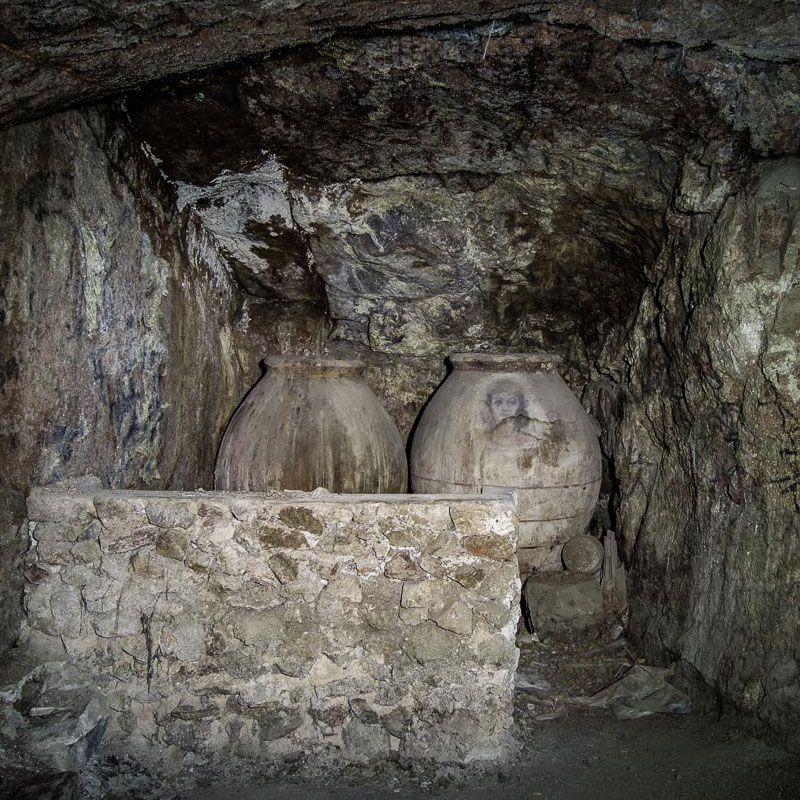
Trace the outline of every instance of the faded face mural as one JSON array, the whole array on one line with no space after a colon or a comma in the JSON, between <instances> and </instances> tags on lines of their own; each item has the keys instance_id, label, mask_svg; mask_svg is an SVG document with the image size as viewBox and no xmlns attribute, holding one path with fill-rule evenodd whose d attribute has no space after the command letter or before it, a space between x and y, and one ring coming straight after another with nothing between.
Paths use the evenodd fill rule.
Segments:
<instances>
[{"instance_id":1,"label":"faded face mural","mask_svg":"<svg viewBox=\"0 0 800 800\"><path fill-rule=\"evenodd\" d=\"M493 418L498 422L506 418L515 416L519 413L520 405L520 400L516 395L505 393L498 393L491 396L490 406Z\"/></svg>"},{"instance_id":2,"label":"faded face mural","mask_svg":"<svg viewBox=\"0 0 800 800\"><path fill-rule=\"evenodd\" d=\"M516 448L530 446L534 440L529 428L532 422L528 417L523 389L518 383L510 380L501 380L491 386L485 398L484 421L487 427L486 432L489 446L504 448Z\"/></svg>"},{"instance_id":3,"label":"faded face mural","mask_svg":"<svg viewBox=\"0 0 800 800\"><path fill-rule=\"evenodd\" d=\"M487 403L489 407L491 418L496 425L505 419L525 415L525 401L521 387L513 381L500 381L489 389L487 397Z\"/></svg>"}]
</instances>

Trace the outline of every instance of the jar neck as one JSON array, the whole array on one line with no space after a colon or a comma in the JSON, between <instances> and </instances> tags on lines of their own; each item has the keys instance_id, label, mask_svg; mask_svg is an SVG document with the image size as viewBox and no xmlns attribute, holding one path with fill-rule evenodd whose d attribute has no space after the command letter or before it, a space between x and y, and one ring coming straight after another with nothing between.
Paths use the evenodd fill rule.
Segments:
<instances>
[{"instance_id":1,"label":"jar neck","mask_svg":"<svg viewBox=\"0 0 800 800\"><path fill-rule=\"evenodd\" d=\"M538 351L530 353L511 353L505 354L483 353L455 353L450 355L449 360L455 370L466 370L496 372L557 373L562 360L558 354L551 352Z\"/></svg>"},{"instance_id":2,"label":"jar neck","mask_svg":"<svg viewBox=\"0 0 800 800\"><path fill-rule=\"evenodd\" d=\"M354 377L362 374L365 368L364 362L356 359L341 359L312 356L269 356L264 359L270 373L294 375L312 378Z\"/></svg>"}]
</instances>

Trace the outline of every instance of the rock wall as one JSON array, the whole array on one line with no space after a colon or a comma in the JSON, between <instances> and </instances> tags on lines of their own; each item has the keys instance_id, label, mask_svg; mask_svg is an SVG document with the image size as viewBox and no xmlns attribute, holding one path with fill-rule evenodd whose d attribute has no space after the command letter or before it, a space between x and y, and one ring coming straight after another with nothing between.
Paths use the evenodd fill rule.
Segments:
<instances>
[{"instance_id":1,"label":"rock wall","mask_svg":"<svg viewBox=\"0 0 800 800\"><path fill-rule=\"evenodd\" d=\"M26 567L25 622L19 652L44 667L18 678L5 713L19 743L62 770L94 749L137 758L148 769L229 771L303 753L363 760L399 755L459 762L500 757L510 743L520 582L516 562L516 514L513 499L278 493L274 495L43 490L34 490L28 501L30 544ZM72 707L76 734L69 752L59 748L55 729L66 723L51 707ZM42 738L42 725L56 726Z\"/></svg>"},{"instance_id":2,"label":"rock wall","mask_svg":"<svg viewBox=\"0 0 800 800\"><path fill-rule=\"evenodd\" d=\"M213 254L181 244L193 241L187 219L170 212L162 181L142 152L97 110L68 113L6 131L0 137L0 237L4 244L0 260L0 452L0 492L6 500L0 508L0 530L3 536L1 646L12 639L18 617L21 502L29 487L92 472L108 486L193 488L210 485L214 455L221 430L252 377L256 360L241 345L240 295L227 273L214 262Z\"/></svg>"},{"instance_id":3,"label":"rock wall","mask_svg":"<svg viewBox=\"0 0 800 800\"><path fill-rule=\"evenodd\" d=\"M800 160L778 158L741 172L739 185L724 183L709 170L686 170L670 214L671 237L659 263L660 280L647 292L627 357L629 383L615 398L624 407L620 424L606 433L614 454L619 493L616 523L622 532L633 578L632 633L649 658L681 660L687 673L714 689L723 704L800 750L800 615L800 383Z\"/></svg>"}]
</instances>

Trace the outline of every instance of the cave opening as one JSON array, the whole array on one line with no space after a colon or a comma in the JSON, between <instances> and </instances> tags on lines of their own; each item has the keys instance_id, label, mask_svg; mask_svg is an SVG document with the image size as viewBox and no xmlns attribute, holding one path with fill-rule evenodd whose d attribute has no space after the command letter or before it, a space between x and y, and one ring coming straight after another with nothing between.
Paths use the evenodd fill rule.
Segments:
<instances>
[{"instance_id":1,"label":"cave opening","mask_svg":"<svg viewBox=\"0 0 800 800\"><path fill-rule=\"evenodd\" d=\"M369 765L372 792L466 789L452 763L506 758L519 765L556 729L548 754L563 769L574 747L597 748L598 759L564 796L587 797L595 778L611 796L623 785L617 748L634 748L633 783L657 798L663 770L634 749L640 730L647 747L699 751L679 761L698 796L749 797L797 788L800 638L800 115L792 104L800 88L797 14L763 10L758 37L742 34L741 11L709 9L702 25L673 7L614 12L597 3L569 12L408 10L381 22L342 21L322 3L319 34L307 20L263 46L250 43L249 22L212 34L226 55L177 64L168 50L140 72L125 60L117 73L85 53L105 90L22 91L0 130L1 404L3 527L3 685L9 698L0 737L40 759L33 779L20 767L9 786L59 784L87 792L161 791L140 777L154 746L165 748L175 788L195 770L211 795L232 781L213 754L246 764L267 754L276 767L253 777L285 783L308 753L307 736ZM413 494L374 508L365 500L270 498L268 510L213 494L215 462L225 428L244 397L263 375L265 356L355 359L410 452L423 409L448 375L446 359L454 353L529 354L544 351L560 355L559 372L597 427L602 465L599 496L586 533L612 547L626 595L591 641L569 630L554 642L531 625L511 631L501 590L489 595L499 551L497 526L508 511L499 499L413 506ZM566 699L622 678L625 669L671 680L694 705L692 722L612 729ZM516 745L448 750L455 731L472 728L493 745L502 725L473 701L471 683L516 670ZM144 685L109 712L107 687L50 712L64 686L29 654L46 652L71 671L90 655L114 680ZM430 673L425 693L384 655L374 658L364 631ZM500 774L522 797L535 780L557 788L559 780L530 765ZM104 743L115 736L129 750L130 765L103 763ZM377 550L389 588L367 587ZM386 609L412 632L392 643ZM455 558L449 525L476 563ZM267 652L256 676L243 655ZM366 549L348 553L344 527ZM276 656L269 648L282 637L294 645ZM338 632L328 641L308 617ZM317 562L295 551L325 547ZM706 722L711 711L724 716L724 729Z\"/></svg>"}]
</instances>

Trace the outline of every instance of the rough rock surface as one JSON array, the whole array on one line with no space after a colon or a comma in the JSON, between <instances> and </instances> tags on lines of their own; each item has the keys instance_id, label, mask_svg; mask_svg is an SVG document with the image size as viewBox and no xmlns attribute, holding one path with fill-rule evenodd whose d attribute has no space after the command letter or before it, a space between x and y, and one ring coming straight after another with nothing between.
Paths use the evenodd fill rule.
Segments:
<instances>
[{"instance_id":1,"label":"rough rock surface","mask_svg":"<svg viewBox=\"0 0 800 800\"><path fill-rule=\"evenodd\" d=\"M590 364L615 345L631 322L665 236L663 218L687 148L727 131L677 45L630 48L592 32L537 23L498 23L488 46L484 27L336 40L126 98L123 114L176 188L178 206L187 211L266 320L278 314L292 332L292 320L304 320L294 346L360 355L373 364L371 382L406 435L443 373L443 357L452 351L558 349L565 357L568 376L579 390L590 377ZM164 117L180 121L180 136L162 126ZM732 133L734 152L743 137Z\"/></svg>"},{"instance_id":2,"label":"rough rock surface","mask_svg":"<svg viewBox=\"0 0 800 800\"><path fill-rule=\"evenodd\" d=\"M25 623L19 650L45 665L22 677L6 692L5 727L13 729L18 741L55 769L78 768L93 751L126 754L157 773L166 770L229 773L303 752L360 761L399 756L461 762L502 757L510 743L520 584L514 553L517 540L513 499L423 499L385 495L168 493L48 490L34 490L28 503L31 546L26 567ZM56 712L59 706L77 709L77 721Z\"/></svg>"},{"instance_id":3,"label":"rough rock surface","mask_svg":"<svg viewBox=\"0 0 800 800\"><path fill-rule=\"evenodd\" d=\"M99 7L71 0L55 4L24 0L0 7L0 122L16 122L84 100L96 99L164 77L228 63L248 56L324 39L346 30L399 30L534 16L567 26L589 28L617 40L668 42L702 53L712 48L778 63L798 58L798 9L795 0L767 3L757 0L682 0L666 3L661 0L555 0L551 2L511 2L507 0L408 0L400 4L378 0L273 0L236 0L224 4L178 0L119 0Z\"/></svg>"},{"instance_id":4,"label":"rough rock surface","mask_svg":"<svg viewBox=\"0 0 800 800\"><path fill-rule=\"evenodd\" d=\"M137 148L97 112L72 112L7 131L0 138L0 238L5 242L0 260L0 419L0 493L0 529L4 550L2 591L8 602L0 624L0 643L12 641L19 614L20 575L15 557L21 552L19 524L24 515L20 500L32 485L93 473L106 485L190 488L209 486L219 436L234 407L257 372L257 360L238 339L248 320L240 318L241 292L222 266L194 239L191 223L160 203L162 180Z\"/></svg>"},{"instance_id":5,"label":"rough rock surface","mask_svg":"<svg viewBox=\"0 0 800 800\"><path fill-rule=\"evenodd\" d=\"M616 456L619 495L617 520L632 567L632 631L650 657L682 660L688 671L717 690L725 702L748 718L779 733L795 749L799 749L798 724L800 716L800 487L800 159L786 159L755 165L741 191L719 194L708 206L699 198L715 188L700 184L679 194L669 223L673 233L659 265L659 283L647 292L627 357L630 382L615 401L623 404L622 422L609 433Z\"/></svg>"},{"instance_id":6,"label":"rough rock surface","mask_svg":"<svg viewBox=\"0 0 800 800\"><path fill-rule=\"evenodd\" d=\"M158 219L157 200L146 177L114 173L125 168L125 152L117 152L113 164L103 148L115 146L100 114L71 113L9 131L3 137L0 224L5 245L2 257L3 283L2 447L9 456L3 464L15 489L25 491L25 482L47 483L85 470L99 476L105 484L192 486L206 475L217 442L200 431L219 430L226 420L218 408L228 393L240 391L226 307L236 303L236 290L225 274L191 273L200 264L187 264L169 236L168 220ZM214 393L203 393L197 375L206 378ZM181 452L180 439L192 437L192 449Z\"/></svg>"}]
</instances>

